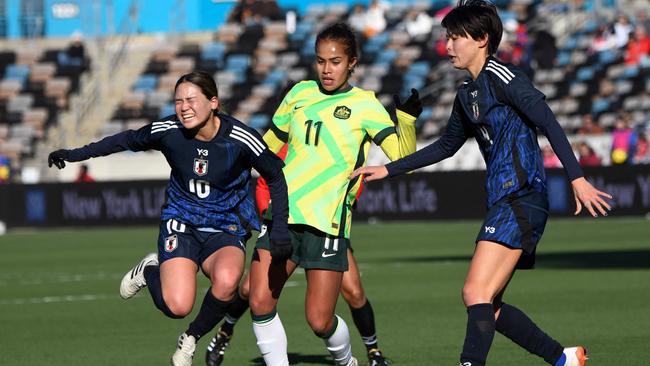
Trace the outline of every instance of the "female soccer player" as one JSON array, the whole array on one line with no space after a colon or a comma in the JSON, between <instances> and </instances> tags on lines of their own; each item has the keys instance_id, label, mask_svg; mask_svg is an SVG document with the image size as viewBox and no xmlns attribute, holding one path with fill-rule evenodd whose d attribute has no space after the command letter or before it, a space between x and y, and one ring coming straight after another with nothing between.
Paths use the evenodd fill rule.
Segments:
<instances>
[{"instance_id":1,"label":"female soccer player","mask_svg":"<svg viewBox=\"0 0 650 366\"><path fill-rule=\"evenodd\" d=\"M162 211L157 253L149 254L124 276L120 286L120 294L125 299L131 298L146 285L157 308L170 318L181 318L189 314L194 304L196 289L196 272L200 269L213 283L205 296L198 315L178 340L178 347L172 358L172 365L191 365L196 341L218 324L234 297L244 269L246 241L252 229L259 230L259 224L254 204L249 195L251 168L255 168L269 183L271 196L274 202L271 250L274 260L288 259L291 249L287 228L288 208L286 183L282 170L283 163L266 145L255 131L234 118L219 112L218 91L214 80L208 73L192 72L181 77L175 85L175 104L176 114L134 130L125 131L80 148L54 151L48 157L49 166L65 167L65 161L77 162L126 150L139 151L154 149L163 153L171 168L170 178Z\"/></svg>"},{"instance_id":2,"label":"female soccer player","mask_svg":"<svg viewBox=\"0 0 650 366\"><path fill-rule=\"evenodd\" d=\"M257 242L250 273L250 304L257 343L266 364L270 366L288 366L286 335L276 309L279 296L286 281L299 264L305 269L307 283L305 309L307 321L315 334L322 338L337 365L357 365L356 359L352 356L347 325L334 312L343 274L348 268L347 251L350 232L351 209L360 183L358 179L348 180L349 173L364 163L371 140L379 145L392 161L415 151L414 121L421 110L417 93L413 93L404 105L397 105L399 135L384 108L371 92L351 86L348 80L357 62L357 41L349 26L338 23L327 27L318 34L315 45L318 80L299 82L288 92L274 116L272 126L263 137L271 150L277 152L287 142L288 148L284 169L289 193L289 228L293 252L290 260L281 262L272 260L269 250L268 234L262 232Z\"/></svg>"},{"instance_id":3,"label":"female soccer player","mask_svg":"<svg viewBox=\"0 0 650 366\"><path fill-rule=\"evenodd\" d=\"M365 295L356 261L351 246L347 249L348 269L343 275L341 286L341 294L349 306L353 320L361 336L367 352L369 366L388 366L387 360L379 348L373 309L369 300ZM248 274L242 281L236 297L227 312L223 323L208 346L206 354L206 366L219 366L223 361L226 349L229 345L233 334L235 324L248 308L249 284L249 278ZM258 177L255 192L257 206L260 216L270 218L266 213L269 207L270 197L268 185L263 177ZM285 144L277 155L284 160L286 156L288 145ZM355 198L357 201L362 191L362 187L360 187Z\"/></svg>"},{"instance_id":4,"label":"female soccer player","mask_svg":"<svg viewBox=\"0 0 650 366\"><path fill-rule=\"evenodd\" d=\"M447 30L447 50L451 62L455 68L468 71L471 77L459 88L445 132L437 141L407 157L380 167L369 167L358 169L350 176L353 180L363 173L368 181L394 176L435 163L453 155L471 135L476 138L487 165L487 180L486 184L488 213L476 240L476 247L462 292L468 315L466 336L460 359L461 366L484 366L496 330L530 352L544 358L549 364L559 366L584 366L587 353L582 346L566 348L543 332L520 309L502 302L502 296L516 268L533 268L536 246L543 232L548 214L546 179L535 128L539 128L548 138L566 170L574 192L578 215L584 205L592 216L605 215L611 208L605 199L611 196L594 188L584 177L563 131L544 100L544 95L535 88L519 69L510 65L505 65L493 57L501 40L502 24L495 7L491 3L481 0L462 1L443 19L442 24Z\"/></svg>"}]
</instances>

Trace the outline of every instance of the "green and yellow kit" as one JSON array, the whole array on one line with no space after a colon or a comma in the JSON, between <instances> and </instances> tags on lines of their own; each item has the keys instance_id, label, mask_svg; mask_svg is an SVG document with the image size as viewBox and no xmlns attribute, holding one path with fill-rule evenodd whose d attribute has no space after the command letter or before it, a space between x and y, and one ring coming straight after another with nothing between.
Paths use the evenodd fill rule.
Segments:
<instances>
[{"instance_id":1,"label":"green and yellow kit","mask_svg":"<svg viewBox=\"0 0 650 366\"><path fill-rule=\"evenodd\" d=\"M315 80L299 82L288 92L274 115L271 128L263 137L271 150L277 153L286 142L288 147L284 170L289 193L289 223L308 225L333 236L350 238L351 211L360 185L358 177L350 181L349 176L353 170L362 166L366 160L371 141L378 145L392 161L412 153L416 150L415 131L415 117L398 110L398 129L372 91L351 87L333 94L327 94Z\"/></svg>"}]
</instances>

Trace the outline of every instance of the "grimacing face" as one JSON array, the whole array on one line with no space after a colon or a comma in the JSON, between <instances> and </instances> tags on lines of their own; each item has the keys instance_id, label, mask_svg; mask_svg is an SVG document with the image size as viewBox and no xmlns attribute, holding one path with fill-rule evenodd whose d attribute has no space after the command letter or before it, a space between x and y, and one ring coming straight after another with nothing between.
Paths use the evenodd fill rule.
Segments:
<instances>
[{"instance_id":1,"label":"grimacing face","mask_svg":"<svg viewBox=\"0 0 650 366\"><path fill-rule=\"evenodd\" d=\"M319 80L323 88L327 91L334 91L339 89L348 85L348 79L352 68L356 65L357 59L349 57L345 51L345 46L341 41L326 39L321 41L317 44L316 51L316 68Z\"/></svg>"},{"instance_id":2,"label":"grimacing face","mask_svg":"<svg viewBox=\"0 0 650 366\"><path fill-rule=\"evenodd\" d=\"M197 85L189 82L183 82L175 89L175 111L179 119L186 129L202 128L212 115L212 111L217 109L219 100L215 97L208 99Z\"/></svg>"}]
</instances>

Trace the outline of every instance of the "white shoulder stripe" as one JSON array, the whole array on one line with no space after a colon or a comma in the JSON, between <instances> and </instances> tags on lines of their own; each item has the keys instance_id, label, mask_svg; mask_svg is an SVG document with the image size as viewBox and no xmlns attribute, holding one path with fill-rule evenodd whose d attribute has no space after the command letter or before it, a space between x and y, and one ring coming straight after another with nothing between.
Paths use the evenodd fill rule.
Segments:
<instances>
[{"instance_id":1,"label":"white shoulder stripe","mask_svg":"<svg viewBox=\"0 0 650 366\"><path fill-rule=\"evenodd\" d=\"M159 132L162 132L171 129L176 129L180 127L177 125L169 125L167 126L162 126L152 127L151 134Z\"/></svg>"},{"instance_id":2,"label":"white shoulder stripe","mask_svg":"<svg viewBox=\"0 0 650 366\"><path fill-rule=\"evenodd\" d=\"M262 150L266 149L265 148L265 146L261 141L260 143L259 139L249 132L242 128L238 126L233 126L233 132L237 131L237 132L241 133L241 135L248 137L251 141L253 143L257 146Z\"/></svg>"},{"instance_id":3,"label":"white shoulder stripe","mask_svg":"<svg viewBox=\"0 0 650 366\"><path fill-rule=\"evenodd\" d=\"M499 71L495 69L491 66L487 66L485 70L490 71L499 77L505 84L509 84L509 83L511 79L508 77L504 75Z\"/></svg>"},{"instance_id":4,"label":"white shoulder stripe","mask_svg":"<svg viewBox=\"0 0 650 366\"><path fill-rule=\"evenodd\" d=\"M168 121L157 121L153 122L153 125L169 125L177 123L175 122L177 121L170 120Z\"/></svg>"},{"instance_id":5,"label":"white shoulder stripe","mask_svg":"<svg viewBox=\"0 0 650 366\"><path fill-rule=\"evenodd\" d=\"M249 141L244 138L233 133L233 134L229 135L233 138L240 141L248 146L251 151L257 156L259 156L261 153L257 147L252 145L251 144Z\"/></svg>"},{"instance_id":6,"label":"white shoulder stripe","mask_svg":"<svg viewBox=\"0 0 650 366\"><path fill-rule=\"evenodd\" d=\"M489 65L494 66L498 69L502 70L506 75L510 76L511 79L515 77L515 75L504 65L499 63L492 60L490 60L489 63Z\"/></svg>"}]
</instances>

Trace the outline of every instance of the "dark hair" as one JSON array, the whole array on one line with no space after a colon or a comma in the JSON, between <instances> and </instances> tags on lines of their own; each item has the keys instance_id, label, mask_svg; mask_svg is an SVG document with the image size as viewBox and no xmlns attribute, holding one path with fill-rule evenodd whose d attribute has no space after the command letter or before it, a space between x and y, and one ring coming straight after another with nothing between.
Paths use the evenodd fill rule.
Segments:
<instances>
[{"instance_id":1,"label":"dark hair","mask_svg":"<svg viewBox=\"0 0 650 366\"><path fill-rule=\"evenodd\" d=\"M214 79L209 73L202 71L193 71L195 72L188 73L181 76L176 83L174 90L176 90L181 83L188 82L193 84L199 87L208 100L214 97L218 97L218 89L216 83Z\"/></svg>"},{"instance_id":2,"label":"dark hair","mask_svg":"<svg viewBox=\"0 0 650 366\"><path fill-rule=\"evenodd\" d=\"M344 45L344 50L346 54L350 59L355 58L359 58L358 46L355 34L348 24L342 22L338 22L328 26L319 32L316 38L315 47L316 49L321 41L328 40L338 41Z\"/></svg>"},{"instance_id":3,"label":"dark hair","mask_svg":"<svg viewBox=\"0 0 650 366\"><path fill-rule=\"evenodd\" d=\"M486 0L459 0L457 6L446 15L440 24L447 30L447 35L469 36L476 41L486 35L488 36L488 54L491 55L495 54L501 41L503 30L503 26L495 5Z\"/></svg>"}]
</instances>

